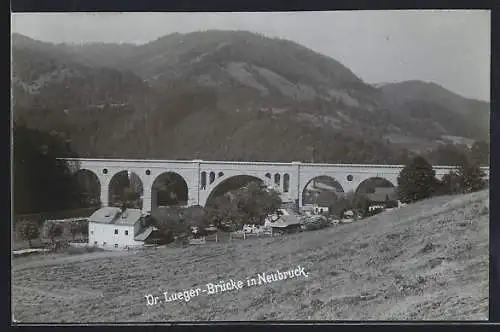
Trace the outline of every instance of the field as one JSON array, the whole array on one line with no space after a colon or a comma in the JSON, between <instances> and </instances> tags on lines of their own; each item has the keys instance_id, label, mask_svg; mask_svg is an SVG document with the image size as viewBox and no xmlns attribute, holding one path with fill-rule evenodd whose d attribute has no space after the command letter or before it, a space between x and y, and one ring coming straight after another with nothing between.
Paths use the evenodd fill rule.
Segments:
<instances>
[{"instance_id":1,"label":"field","mask_svg":"<svg viewBox=\"0 0 500 332\"><path fill-rule=\"evenodd\" d=\"M488 280L489 196L487 190L473 194L434 198L349 224L276 238L252 239L184 248L165 248L134 252L101 252L76 255L59 254L13 259L12 281L13 317L20 322L110 322L229 320L460 320L486 320L488 316ZM298 266L303 267L307 275L215 294L201 293L187 302L183 300L165 303L163 293L200 288L206 289L205 284L233 280L245 280L263 272L285 271ZM158 296L162 303L147 306L146 294Z\"/></svg>"}]
</instances>

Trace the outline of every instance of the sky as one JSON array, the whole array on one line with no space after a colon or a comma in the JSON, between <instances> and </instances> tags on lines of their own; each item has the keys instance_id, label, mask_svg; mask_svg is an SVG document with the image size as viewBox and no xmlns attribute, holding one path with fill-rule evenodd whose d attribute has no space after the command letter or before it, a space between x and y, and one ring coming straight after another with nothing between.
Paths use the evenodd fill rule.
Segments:
<instances>
[{"instance_id":1,"label":"sky","mask_svg":"<svg viewBox=\"0 0 500 332\"><path fill-rule=\"evenodd\" d=\"M294 41L315 51L331 57L341 62L367 83L383 83L416 80L436 83L465 97L490 101L490 12L486 10L415 11L349 11L303 12L234 13L12 13L12 32L17 32L38 40L58 43L63 42L116 42L145 43L174 32L183 33L210 29L231 30L245 30Z\"/></svg>"}]
</instances>

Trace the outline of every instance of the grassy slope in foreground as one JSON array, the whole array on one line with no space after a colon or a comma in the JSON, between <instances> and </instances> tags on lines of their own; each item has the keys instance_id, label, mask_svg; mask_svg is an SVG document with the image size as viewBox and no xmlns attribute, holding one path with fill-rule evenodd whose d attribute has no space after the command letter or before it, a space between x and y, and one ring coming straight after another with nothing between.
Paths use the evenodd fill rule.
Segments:
<instances>
[{"instance_id":1,"label":"grassy slope in foreground","mask_svg":"<svg viewBox=\"0 0 500 332\"><path fill-rule=\"evenodd\" d=\"M25 322L95 322L193 320L276 320L313 319L321 320L354 319L420 319L437 320L488 319L488 254L489 196L487 190L469 195L435 198L350 224L278 238L254 239L178 249L169 248L137 253L100 253L53 259L28 261L15 260L13 265L13 311L15 319ZM210 295L201 294L187 302L179 301L147 307L144 295L192 288L221 280L243 280L258 273L290 268L302 265L309 274L308 278L302 277Z\"/></svg>"}]
</instances>

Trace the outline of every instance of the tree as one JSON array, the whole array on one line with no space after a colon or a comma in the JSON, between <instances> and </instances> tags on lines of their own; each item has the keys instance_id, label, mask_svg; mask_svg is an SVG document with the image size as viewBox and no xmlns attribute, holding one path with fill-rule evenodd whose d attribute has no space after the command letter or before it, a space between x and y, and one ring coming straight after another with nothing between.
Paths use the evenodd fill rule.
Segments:
<instances>
[{"instance_id":1,"label":"tree","mask_svg":"<svg viewBox=\"0 0 500 332\"><path fill-rule=\"evenodd\" d=\"M272 215L279 216L278 210L281 206L282 201L277 191L267 188L256 182L251 182L246 186L231 192L232 199L224 195L220 196L214 199L208 210L209 220L218 227L226 228L229 227L234 230L242 228L245 223L251 223L259 225L264 225L266 217Z\"/></svg>"},{"instance_id":2,"label":"tree","mask_svg":"<svg viewBox=\"0 0 500 332\"><path fill-rule=\"evenodd\" d=\"M61 226L57 224L53 223L49 226L48 234L52 244L56 243L55 242L55 238L59 237L63 234L63 230ZM57 246L56 245L55 250L57 250Z\"/></svg>"},{"instance_id":3,"label":"tree","mask_svg":"<svg viewBox=\"0 0 500 332\"><path fill-rule=\"evenodd\" d=\"M186 238L191 235L196 235L205 236L205 228L209 225L207 211L202 206L192 206L187 208L171 207L154 210L151 216L144 217L144 223L143 227L154 226L158 229L164 243L172 242L175 237L180 238ZM198 228L197 234L192 234L192 227Z\"/></svg>"},{"instance_id":4,"label":"tree","mask_svg":"<svg viewBox=\"0 0 500 332\"><path fill-rule=\"evenodd\" d=\"M154 188L157 191L160 198L159 201L161 201L162 205L175 205L188 197L187 189L187 185L182 177L175 173L168 172L168 173L163 174L159 180L155 181Z\"/></svg>"},{"instance_id":5,"label":"tree","mask_svg":"<svg viewBox=\"0 0 500 332\"><path fill-rule=\"evenodd\" d=\"M247 192L245 193L250 202L251 209L246 208L249 210L249 215L252 215L255 220L257 224L263 225L267 216L277 213L282 204L281 198L279 193L275 190L266 188L255 182L251 182L247 187Z\"/></svg>"},{"instance_id":6,"label":"tree","mask_svg":"<svg viewBox=\"0 0 500 332\"><path fill-rule=\"evenodd\" d=\"M13 133L13 166L14 214L24 214L40 212L49 212L73 208L80 198L75 195L79 190L76 185L67 162L58 158L70 157L74 155L66 143L57 136L14 124Z\"/></svg>"},{"instance_id":7,"label":"tree","mask_svg":"<svg viewBox=\"0 0 500 332\"><path fill-rule=\"evenodd\" d=\"M79 232L79 228L77 224L76 223L72 223L70 227L70 230L72 235L72 239L75 240L76 234L80 233Z\"/></svg>"},{"instance_id":8,"label":"tree","mask_svg":"<svg viewBox=\"0 0 500 332\"><path fill-rule=\"evenodd\" d=\"M438 189L436 193L438 195L448 195L457 194L462 191L461 190L460 182L460 178L456 172L454 171L450 171L450 172L444 175L442 179L439 183L438 185Z\"/></svg>"},{"instance_id":9,"label":"tree","mask_svg":"<svg viewBox=\"0 0 500 332\"><path fill-rule=\"evenodd\" d=\"M38 238L39 234L39 230L38 226L35 222L31 221L23 221L18 225L16 226L18 230L18 233L21 239L28 241L28 245L31 249L32 244L32 240Z\"/></svg>"},{"instance_id":10,"label":"tree","mask_svg":"<svg viewBox=\"0 0 500 332\"><path fill-rule=\"evenodd\" d=\"M87 232L88 226L83 222L74 222L72 223L71 224L71 231L73 239L74 240L76 236L76 234L86 234Z\"/></svg>"},{"instance_id":11,"label":"tree","mask_svg":"<svg viewBox=\"0 0 500 332\"><path fill-rule=\"evenodd\" d=\"M412 159L409 164L404 167L397 178L398 186L398 192L401 202L406 203L411 203L430 197L435 190L437 182L435 176L435 172L432 167L425 158L418 156Z\"/></svg>"},{"instance_id":12,"label":"tree","mask_svg":"<svg viewBox=\"0 0 500 332\"><path fill-rule=\"evenodd\" d=\"M332 214L340 219L344 218L344 213L348 210L350 209L351 204L349 199L346 194L340 197L339 198L336 202L329 207L330 214Z\"/></svg>"},{"instance_id":13,"label":"tree","mask_svg":"<svg viewBox=\"0 0 500 332\"><path fill-rule=\"evenodd\" d=\"M341 219L344 217L344 213L349 210L354 210L359 212L363 217L367 214L370 205L370 201L366 195L361 193L357 193L352 190L339 197L337 201L329 207L330 213L336 216Z\"/></svg>"},{"instance_id":14,"label":"tree","mask_svg":"<svg viewBox=\"0 0 500 332\"><path fill-rule=\"evenodd\" d=\"M462 193L468 193L478 191L484 189L486 186L486 182L484 179L485 173L481 169L477 163L472 164L466 159L462 164L458 166L457 171L459 182L460 189Z\"/></svg>"},{"instance_id":15,"label":"tree","mask_svg":"<svg viewBox=\"0 0 500 332\"><path fill-rule=\"evenodd\" d=\"M471 160L474 163L476 163L482 166L484 166L489 165L490 151L490 147L488 143L484 141L475 141L470 150Z\"/></svg>"},{"instance_id":16,"label":"tree","mask_svg":"<svg viewBox=\"0 0 500 332\"><path fill-rule=\"evenodd\" d=\"M207 206L207 217L209 222L214 225L218 228L226 231L230 231L234 230L239 229L240 225L242 227L245 221L245 215L230 198L224 195L214 198L209 206Z\"/></svg>"}]
</instances>

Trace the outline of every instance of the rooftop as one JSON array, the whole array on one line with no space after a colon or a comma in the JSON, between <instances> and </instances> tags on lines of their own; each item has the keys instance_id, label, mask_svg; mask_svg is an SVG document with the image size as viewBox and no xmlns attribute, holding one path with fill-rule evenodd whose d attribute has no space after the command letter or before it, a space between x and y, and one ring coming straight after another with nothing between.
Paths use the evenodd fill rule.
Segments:
<instances>
[{"instance_id":1,"label":"rooftop","mask_svg":"<svg viewBox=\"0 0 500 332\"><path fill-rule=\"evenodd\" d=\"M140 233L134 237L134 240L137 241L145 241L151 234L155 229L155 228L151 226L145 229Z\"/></svg>"},{"instance_id":2,"label":"rooftop","mask_svg":"<svg viewBox=\"0 0 500 332\"><path fill-rule=\"evenodd\" d=\"M375 192L370 194L365 195L372 201L377 202L385 202L386 198L390 200L397 200L398 196L397 191L393 188L376 188Z\"/></svg>"},{"instance_id":3,"label":"rooftop","mask_svg":"<svg viewBox=\"0 0 500 332\"><path fill-rule=\"evenodd\" d=\"M92 214L88 219L89 222L103 223L107 224L122 225L133 225L140 219L142 215L142 211L139 209L127 209L122 213L121 209L117 207L103 207Z\"/></svg>"},{"instance_id":4,"label":"rooftop","mask_svg":"<svg viewBox=\"0 0 500 332\"><path fill-rule=\"evenodd\" d=\"M292 225L300 224L300 218L297 216L293 214L288 213L288 211L280 209L282 212L287 213L282 215L281 215L279 219L278 219L274 222L270 222L268 218L266 222L265 224L272 227L276 227L283 228Z\"/></svg>"}]
</instances>

